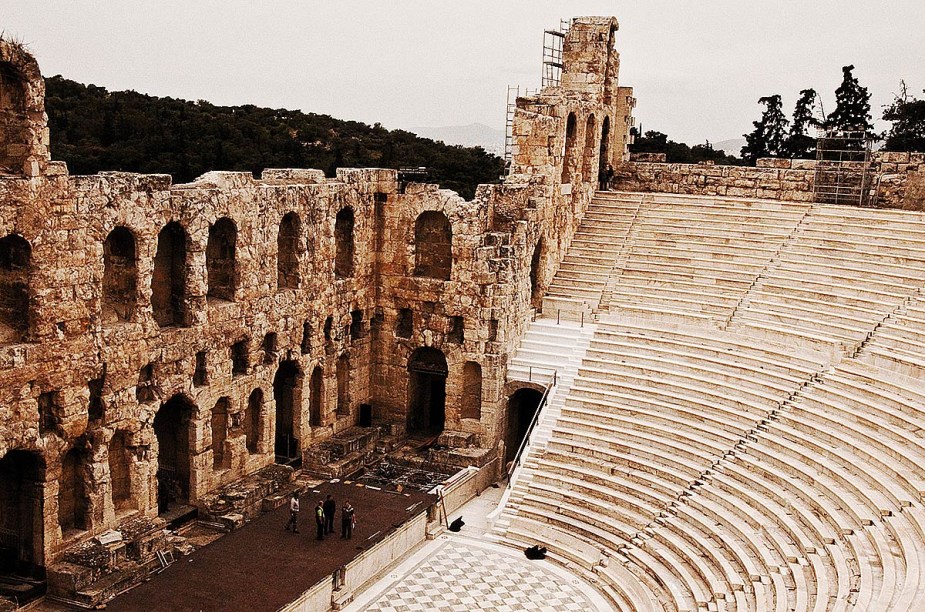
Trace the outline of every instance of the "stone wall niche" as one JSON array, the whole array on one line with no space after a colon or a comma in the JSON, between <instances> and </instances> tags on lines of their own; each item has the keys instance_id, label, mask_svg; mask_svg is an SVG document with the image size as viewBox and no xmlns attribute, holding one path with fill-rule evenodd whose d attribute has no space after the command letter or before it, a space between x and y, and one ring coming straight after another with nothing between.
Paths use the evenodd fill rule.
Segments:
<instances>
[{"instance_id":1,"label":"stone wall niche","mask_svg":"<svg viewBox=\"0 0 925 612\"><path fill-rule=\"evenodd\" d=\"M207 281L208 281L207 298L216 300L234 301L237 281L236 262L236 252L237 230L234 222L226 217L217 221L209 229L206 253Z\"/></svg>"},{"instance_id":2,"label":"stone wall niche","mask_svg":"<svg viewBox=\"0 0 925 612\"><path fill-rule=\"evenodd\" d=\"M29 286L30 278L31 246L24 238L15 234L10 234L0 239L0 344L16 343L24 340L28 332L29 320Z\"/></svg>"},{"instance_id":3,"label":"stone wall niche","mask_svg":"<svg viewBox=\"0 0 925 612\"><path fill-rule=\"evenodd\" d=\"M300 257L302 224L299 215L293 212L289 212L283 218L279 226L277 238L277 285L279 289L298 289L301 284Z\"/></svg>"},{"instance_id":4,"label":"stone wall niche","mask_svg":"<svg viewBox=\"0 0 925 612\"><path fill-rule=\"evenodd\" d=\"M335 263L334 270L336 278L345 278L352 277L354 272L354 234L355 216L352 208L347 207L340 210L336 215L334 236L335 242Z\"/></svg>"},{"instance_id":5,"label":"stone wall niche","mask_svg":"<svg viewBox=\"0 0 925 612\"><path fill-rule=\"evenodd\" d=\"M446 215L438 211L426 211L419 215L415 223L415 259L414 276L432 278L442 280L449 280L451 276L452 262L452 230Z\"/></svg>"},{"instance_id":6,"label":"stone wall niche","mask_svg":"<svg viewBox=\"0 0 925 612\"><path fill-rule=\"evenodd\" d=\"M103 324L110 324L131 321L137 301L137 251L135 237L129 229L120 226L112 230L104 242L104 268L102 300Z\"/></svg>"},{"instance_id":7,"label":"stone wall niche","mask_svg":"<svg viewBox=\"0 0 925 612\"><path fill-rule=\"evenodd\" d=\"M577 120L574 113L569 113L566 120L565 141L562 160L562 166L561 183L566 184L571 183L574 170L573 166L574 164L577 135Z\"/></svg>"},{"instance_id":8,"label":"stone wall niche","mask_svg":"<svg viewBox=\"0 0 925 612\"><path fill-rule=\"evenodd\" d=\"M187 233L178 222L170 222L158 234L157 247L151 284L151 304L155 320L160 327L182 327L188 325L187 306Z\"/></svg>"}]
</instances>

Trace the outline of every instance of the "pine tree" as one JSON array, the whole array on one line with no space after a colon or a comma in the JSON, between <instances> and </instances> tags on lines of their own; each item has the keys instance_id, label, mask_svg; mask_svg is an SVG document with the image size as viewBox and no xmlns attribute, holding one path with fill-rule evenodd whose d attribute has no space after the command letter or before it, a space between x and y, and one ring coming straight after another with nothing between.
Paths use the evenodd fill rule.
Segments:
<instances>
[{"instance_id":1,"label":"pine tree","mask_svg":"<svg viewBox=\"0 0 925 612\"><path fill-rule=\"evenodd\" d=\"M843 80L841 84L836 90L836 108L828 117L826 121L826 128L848 131L866 131L872 129L870 110L870 94L866 87L861 86L857 78L853 76L854 65L843 66Z\"/></svg>"},{"instance_id":2,"label":"pine tree","mask_svg":"<svg viewBox=\"0 0 925 612\"><path fill-rule=\"evenodd\" d=\"M799 159L805 159L812 158L815 154L816 139L806 133L810 127L818 127L819 121L813 117L812 108L817 96L816 91L811 88L802 90L795 107L789 133L784 143L782 153L784 157Z\"/></svg>"},{"instance_id":3,"label":"pine tree","mask_svg":"<svg viewBox=\"0 0 925 612\"><path fill-rule=\"evenodd\" d=\"M925 100L919 100L908 94L905 82L901 82L901 93L895 96L892 104L884 110L883 119L893 122L892 127L886 135L885 150L892 151L925 151Z\"/></svg>"},{"instance_id":4,"label":"pine tree","mask_svg":"<svg viewBox=\"0 0 925 612\"><path fill-rule=\"evenodd\" d=\"M755 129L752 133L744 135L747 143L741 150L741 157L753 165L758 158L780 156L787 128L788 121L782 112L782 102L780 94L760 98L759 103L765 105L765 109L760 120L752 123Z\"/></svg>"}]
</instances>

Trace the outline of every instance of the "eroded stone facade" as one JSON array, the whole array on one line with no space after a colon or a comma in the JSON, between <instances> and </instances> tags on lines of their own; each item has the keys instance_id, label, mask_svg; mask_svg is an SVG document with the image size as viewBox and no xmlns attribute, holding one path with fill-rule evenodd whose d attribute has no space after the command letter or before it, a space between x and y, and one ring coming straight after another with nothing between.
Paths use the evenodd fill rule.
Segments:
<instances>
[{"instance_id":1,"label":"eroded stone facade","mask_svg":"<svg viewBox=\"0 0 925 612\"><path fill-rule=\"evenodd\" d=\"M358 424L362 405L371 405L373 424L399 436L407 432L439 436L448 464L500 465L506 424L505 364L574 234L596 184L598 168L624 160L633 94L618 85L619 60L614 48L615 18L578 18L566 37L562 85L517 101L513 171L503 184L481 186L472 202L429 184L401 184L394 170L341 169L333 179L316 170L266 170L258 180L247 173L211 172L188 184L174 185L169 176L115 173L71 177L63 163L50 161L41 76L34 60L16 44L0 43L0 327L0 531L17 564L39 574L69 547L139 516L154 518L167 502L195 504L214 490Z\"/></svg>"}]
</instances>

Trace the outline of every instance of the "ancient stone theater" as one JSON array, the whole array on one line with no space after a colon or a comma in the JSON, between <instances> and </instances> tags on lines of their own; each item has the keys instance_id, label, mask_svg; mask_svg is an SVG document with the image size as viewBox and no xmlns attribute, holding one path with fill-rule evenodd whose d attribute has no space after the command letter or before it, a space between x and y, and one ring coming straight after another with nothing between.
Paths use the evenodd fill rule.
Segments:
<instances>
[{"instance_id":1,"label":"ancient stone theater","mask_svg":"<svg viewBox=\"0 0 925 612\"><path fill-rule=\"evenodd\" d=\"M33 593L87 606L103 603L152 573L177 563L189 525L243 533L285 502L289 493L334 480L406 488L424 482L420 520L410 517L404 552L437 540L448 518L476 493L498 491L480 539L508 552L539 543L549 549L546 565L595 591L585 610L914 610L925 598L925 383L925 178L925 157L918 153L873 153L842 167L822 160L761 160L752 168L630 160L633 90L620 85L615 18L580 17L561 32L561 74L536 94L519 97L511 116L511 164L503 183L479 186L473 201L389 169L339 169L333 178L310 168L208 173L185 185L168 176L110 172L77 177L50 157L42 75L34 58L19 45L0 41L0 592L14 608ZM395 538L391 555L337 568L288 609L340 609L396 559ZM857 201L831 203L826 186L834 175ZM599 171L615 168L614 191L598 191Z\"/></svg>"}]
</instances>

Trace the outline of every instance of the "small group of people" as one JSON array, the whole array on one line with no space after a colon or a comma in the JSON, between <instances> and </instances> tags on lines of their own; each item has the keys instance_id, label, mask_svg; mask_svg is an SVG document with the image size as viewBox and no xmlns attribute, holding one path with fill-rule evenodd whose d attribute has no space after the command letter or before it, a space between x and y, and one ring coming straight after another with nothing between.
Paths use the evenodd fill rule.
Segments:
<instances>
[{"instance_id":1,"label":"small group of people","mask_svg":"<svg viewBox=\"0 0 925 612\"><path fill-rule=\"evenodd\" d=\"M325 535L334 533L335 518L337 505L330 493L325 500L319 500L314 510L317 531L316 540L323 540ZM352 539L353 530L356 524L356 517L355 510L349 501L345 501L341 511L341 539ZM285 526L285 530L291 530L295 533L299 533L298 526L298 517L300 510L300 493L296 491L291 496L289 506L290 514L289 519Z\"/></svg>"}]
</instances>

